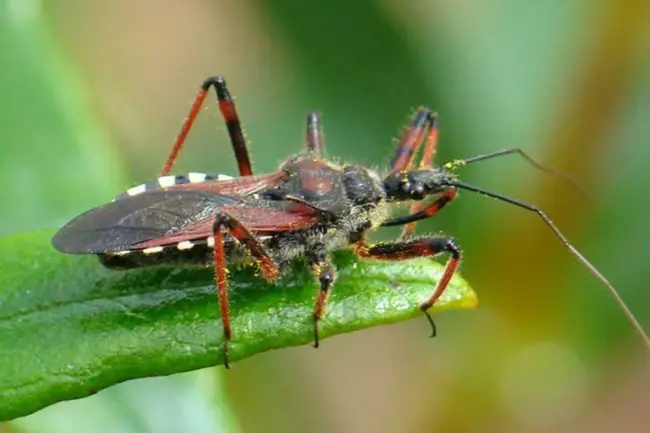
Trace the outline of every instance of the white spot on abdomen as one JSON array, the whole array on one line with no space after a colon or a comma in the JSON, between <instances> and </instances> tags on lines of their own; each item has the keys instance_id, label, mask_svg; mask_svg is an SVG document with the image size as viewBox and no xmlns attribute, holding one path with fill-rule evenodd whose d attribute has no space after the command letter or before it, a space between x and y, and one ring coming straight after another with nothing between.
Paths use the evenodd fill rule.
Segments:
<instances>
[{"instance_id":1,"label":"white spot on abdomen","mask_svg":"<svg viewBox=\"0 0 650 433\"><path fill-rule=\"evenodd\" d=\"M192 172L188 174L188 178L190 183L201 183L205 181L207 177L208 176L204 173L200 173Z\"/></svg>"},{"instance_id":2,"label":"white spot on abdomen","mask_svg":"<svg viewBox=\"0 0 650 433\"><path fill-rule=\"evenodd\" d=\"M156 246L158 247L153 247L147 248L142 250L142 253L146 255L152 254L159 253L163 251L163 247L161 246Z\"/></svg>"},{"instance_id":3,"label":"white spot on abdomen","mask_svg":"<svg viewBox=\"0 0 650 433\"><path fill-rule=\"evenodd\" d=\"M176 183L176 176L172 175L168 176L159 177L157 181L160 186L160 187L164 188L174 186Z\"/></svg>"},{"instance_id":4,"label":"white spot on abdomen","mask_svg":"<svg viewBox=\"0 0 650 433\"><path fill-rule=\"evenodd\" d=\"M194 243L190 241L184 241L177 244L177 249L180 250L186 250L191 249L194 245Z\"/></svg>"},{"instance_id":5,"label":"white spot on abdomen","mask_svg":"<svg viewBox=\"0 0 650 433\"><path fill-rule=\"evenodd\" d=\"M141 185L136 186L129 189L125 192L130 196L132 196L140 194L146 191L146 186L145 184L141 184Z\"/></svg>"}]
</instances>

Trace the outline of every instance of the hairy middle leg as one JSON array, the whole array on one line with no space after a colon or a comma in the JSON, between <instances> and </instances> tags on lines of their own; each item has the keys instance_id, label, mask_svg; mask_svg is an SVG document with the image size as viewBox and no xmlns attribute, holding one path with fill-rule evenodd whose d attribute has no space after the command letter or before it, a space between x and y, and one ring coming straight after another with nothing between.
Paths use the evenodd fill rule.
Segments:
<instances>
[{"instance_id":1,"label":"hairy middle leg","mask_svg":"<svg viewBox=\"0 0 650 433\"><path fill-rule=\"evenodd\" d=\"M362 257L393 261L406 260L421 257L434 256L441 253L449 253L451 256L445 266L443 274L430 295L424 302L420 304L420 308L427 318L432 328L432 337L436 335L436 327L428 311L440 297L448 286L461 261L461 250L451 237L425 237L413 240L401 241L371 245L366 244L363 240L357 244L356 249L358 255Z\"/></svg>"}]
</instances>

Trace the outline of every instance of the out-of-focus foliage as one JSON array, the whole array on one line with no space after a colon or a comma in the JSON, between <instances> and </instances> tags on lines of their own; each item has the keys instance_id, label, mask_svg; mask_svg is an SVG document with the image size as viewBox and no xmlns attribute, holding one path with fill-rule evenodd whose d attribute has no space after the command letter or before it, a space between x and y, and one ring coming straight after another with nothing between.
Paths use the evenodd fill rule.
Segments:
<instances>
[{"instance_id":1,"label":"out-of-focus foliage","mask_svg":"<svg viewBox=\"0 0 650 433\"><path fill-rule=\"evenodd\" d=\"M0 179L7 188L0 189L0 234L57 226L81 210L113 196L127 182L116 151L95 111L86 81L42 14L39 1L6 1L0 2L0 77L2 100L0 111L1 136ZM237 424L220 392L221 382L212 370L203 370L170 378L139 381L116 387L97 396L76 402L60 404L9 425L0 426L0 431L43 432L91 431L96 432L177 432L190 425L185 431L235 432ZM32 358L30 363L34 369L42 359L56 359L61 353L39 353L38 334L27 337L37 344L30 349L11 342L13 336L0 340L0 353L23 350L19 355ZM4 380L12 381L19 374L6 367L2 373ZM16 298L9 298L0 306L9 308ZM19 271L0 267L3 276ZM1 325L5 331L12 324L6 320ZM8 244L4 251L11 255L12 247ZM63 375L58 378L65 389L65 379ZM43 276L21 275L36 280ZM9 290L11 282L5 282L3 289ZM42 379L34 375L37 387ZM12 250L19 255L21 247ZM11 409L3 406L0 412Z\"/></svg>"},{"instance_id":2,"label":"out-of-focus foliage","mask_svg":"<svg viewBox=\"0 0 650 433\"><path fill-rule=\"evenodd\" d=\"M583 253L613 281L646 328L650 326L650 302L645 261L650 240L647 200L650 181L647 169L650 101L650 2L549 1L545 2L424 0L371 2L218 1L176 2L51 2L41 12L36 1L4 0L2 35L2 179L1 233L54 226L125 187L113 156L119 157L133 183L155 177L202 78L219 73L228 77L260 172L273 170L283 158L300 150L305 112L312 107L323 112L329 155L384 168L391 155L393 144L411 109L423 103L441 112L439 161L510 147L521 147L549 165L573 173L598 201L593 210L570 188L511 157L466 167L464 180L541 205ZM629 431L646 431L644 404L650 398L644 348L604 289L565 250L533 214L464 192L457 202L418 230L452 233L465 250L463 273L481 297L481 307L473 314L445 314L437 318L439 338L427 341L418 322L334 338L318 351L305 348L268 353L240 363L227 376L227 391L243 431L410 431ZM235 171L223 124L212 100L193 131L177 170ZM33 15L49 25L49 45L20 33ZM56 117L91 115L95 138L78 138L82 130ZM163 412L186 400L181 396L159 404ZM61 101L79 101L80 93L88 103L61 110ZM64 71L72 85L51 77ZM67 52L59 66L49 56ZM162 431L146 426L136 431ZM377 237L394 236L390 229Z\"/></svg>"},{"instance_id":3,"label":"out-of-focus foliage","mask_svg":"<svg viewBox=\"0 0 650 433\"><path fill-rule=\"evenodd\" d=\"M125 178L115 151L110 142L104 126L93 112L94 102L84 79L67 57L60 41L43 22L37 1L18 2L4 1L0 10L0 49L2 56L0 79L2 86L2 106L0 110L1 137L0 182L8 187L0 189L0 201L3 205L0 233L4 234L25 229L54 226L76 212L82 206L92 206L100 197L109 197L114 190L124 184Z\"/></svg>"}]
</instances>

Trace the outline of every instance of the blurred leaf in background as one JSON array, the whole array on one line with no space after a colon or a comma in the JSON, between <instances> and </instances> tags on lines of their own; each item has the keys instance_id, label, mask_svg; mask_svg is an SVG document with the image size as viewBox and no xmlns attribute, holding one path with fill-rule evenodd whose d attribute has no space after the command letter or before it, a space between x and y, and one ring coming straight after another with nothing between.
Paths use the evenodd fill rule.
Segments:
<instances>
[{"instance_id":1,"label":"blurred leaf in background","mask_svg":"<svg viewBox=\"0 0 650 433\"><path fill-rule=\"evenodd\" d=\"M3 104L0 110L0 124L5 125L2 132L2 157L0 161L0 182L11 187L0 189L0 200L3 204L1 233L57 226L82 208L98 204L125 186L125 180L122 168L104 126L95 118L92 97L76 67L43 19L40 0L15 1L4 0L0 9L0 50L3 64L0 73L2 85Z\"/></svg>"},{"instance_id":2,"label":"blurred leaf in background","mask_svg":"<svg viewBox=\"0 0 650 433\"><path fill-rule=\"evenodd\" d=\"M111 388L91 397L76 401L60 403L11 424L26 432L44 432L59 433L82 432L109 433L115 432L126 433L137 433L146 432L167 433L188 432L186 433L219 432L235 433L239 431L236 421L232 416L225 401L217 390L221 388L220 380L214 369L206 369L193 372L180 374L169 377L143 379L125 383Z\"/></svg>"},{"instance_id":3,"label":"blurred leaf in background","mask_svg":"<svg viewBox=\"0 0 650 433\"><path fill-rule=\"evenodd\" d=\"M650 171L646 170L650 111L650 2L554 1L549 2L418 0L308 3L254 0L246 2L198 0L192 3L114 0L103 4L70 0L48 5L47 14L78 72L72 83L84 82L96 118L115 146L84 138L85 151L76 147L69 128L59 131L23 126L40 109L48 121L61 116L62 109L45 98L59 88L40 79L32 84L42 89L27 98L23 78L56 70L33 41L28 44L14 23L0 27L4 74L13 74L2 109L1 146L14 149L3 166L4 183L17 186L3 202L23 211L2 218L1 232L53 225L124 187L121 176L103 186L82 185L92 191L79 198L69 167L45 179L69 180L66 186L28 197L15 180L16 170L39 176L57 156L69 161L88 151L106 163L86 168L88 177L110 182L101 170L122 176L104 152L119 154L133 183L155 175L203 77L220 73L229 80L260 172L273 170L282 159L300 150L306 109L323 111L329 155L384 168L409 110L421 104L439 110L441 117L440 161L510 147L522 147L547 164L572 173L597 196L598 208L591 211L571 189L512 158L466 168L465 180L542 206L582 252L614 282L647 329L650 325L650 299L644 262L650 243L650 226L645 221ZM649 383L645 350L603 288L572 258L533 215L465 192L457 202L419 230L452 233L465 249L464 275L481 296L481 308L476 313L440 316L438 339L427 342L419 322L337 337L317 352L304 347L265 354L240 363L227 376L226 385L242 431L467 432L612 431L645 432ZM233 172L234 164L218 112L213 105L204 111L177 169ZM5 1L4 13L33 2ZM67 147L41 147L43 137ZM76 116L92 112L81 106L70 111ZM50 153L47 159L34 158L35 150ZM30 64L38 65L31 71L13 72ZM54 199L68 207L50 207ZM26 125L49 125L42 119ZM45 189L40 179L32 189Z\"/></svg>"},{"instance_id":4,"label":"blurred leaf in background","mask_svg":"<svg viewBox=\"0 0 650 433\"><path fill-rule=\"evenodd\" d=\"M0 234L58 226L78 212L107 200L128 185L123 169L105 127L96 115L93 101L82 75L52 31L50 23L42 14L42 3L37 0L17 1L5 0L0 3L0 48L2 64L0 68L3 102L0 111L1 134L0 181L9 187L0 189ZM200 432L237 431L235 421L230 414L227 403L221 396L219 379L214 370L204 370L179 376L127 383L94 397L80 401L64 403L0 428L4 431L39 432L71 432L76 431L119 432ZM9 342L0 342L4 349Z\"/></svg>"}]
</instances>

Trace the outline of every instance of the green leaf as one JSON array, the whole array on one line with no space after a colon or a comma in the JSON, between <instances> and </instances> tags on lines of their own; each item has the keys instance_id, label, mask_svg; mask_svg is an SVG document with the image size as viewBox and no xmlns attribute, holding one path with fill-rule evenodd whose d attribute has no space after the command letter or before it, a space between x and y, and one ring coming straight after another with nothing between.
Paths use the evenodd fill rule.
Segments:
<instances>
[{"instance_id":1,"label":"green leaf","mask_svg":"<svg viewBox=\"0 0 650 433\"><path fill-rule=\"evenodd\" d=\"M0 359L0 421L22 416L59 401L83 397L120 382L135 378L170 374L220 364L222 359L222 331L210 268L187 268L153 267L128 271L107 270L94 257L64 255L50 248L51 231L45 231L0 238ZM397 262L358 261L349 251L335 254L338 277L320 333L324 337L422 316L417 305L427 297L442 271L442 265L427 259ZM296 265L295 269L275 284L265 282L249 269L231 270L231 309L233 337L229 359L235 361L267 350L307 344L312 341L311 311L317 286L305 266ZM462 279L456 276L434 309L468 308L476 305L476 296Z\"/></svg>"}]
</instances>

